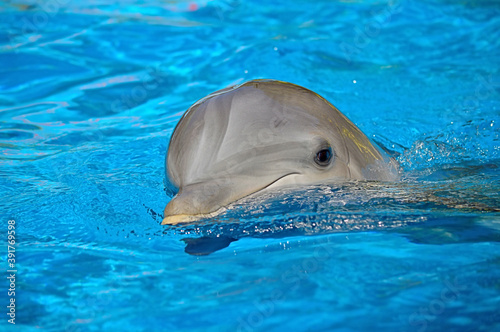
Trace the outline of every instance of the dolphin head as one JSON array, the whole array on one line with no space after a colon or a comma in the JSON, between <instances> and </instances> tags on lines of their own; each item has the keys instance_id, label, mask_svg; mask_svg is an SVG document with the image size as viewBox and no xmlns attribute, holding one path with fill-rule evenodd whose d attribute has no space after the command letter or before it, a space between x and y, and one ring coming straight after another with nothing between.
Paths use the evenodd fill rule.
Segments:
<instances>
[{"instance_id":1,"label":"dolphin head","mask_svg":"<svg viewBox=\"0 0 500 332\"><path fill-rule=\"evenodd\" d=\"M392 180L397 177L397 166L387 155L373 145L362 132L330 103L314 92L293 84L271 80L253 80L240 85L224 89L211 94L192 105L181 119L172 135L166 159L168 181L178 189L178 193L165 208L163 224L173 224L191 221L216 214L229 204L246 196L281 186L321 183L355 179Z\"/></svg>"}]
</instances>

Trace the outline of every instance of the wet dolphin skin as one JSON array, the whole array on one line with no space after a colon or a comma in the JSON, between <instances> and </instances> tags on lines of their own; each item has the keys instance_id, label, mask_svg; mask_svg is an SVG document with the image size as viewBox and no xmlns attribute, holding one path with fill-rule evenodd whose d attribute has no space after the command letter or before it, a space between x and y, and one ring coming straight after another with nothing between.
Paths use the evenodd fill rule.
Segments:
<instances>
[{"instance_id":1,"label":"wet dolphin skin","mask_svg":"<svg viewBox=\"0 0 500 332\"><path fill-rule=\"evenodd\" d=\"M200 100L190 107L177 125L171 138L166 159L167 179L179 192L166 206L162 224L174 224L194 221L200 218L213 216L221 212L227 205L244 197L270 189L284 186L339 182L351 179L391 181L398 178L398 165L384 152L375 146L359 129L328 101L314 92L300 86L276 80L253 80L242 84L217 91Z\"/></svg>"}]
</instances>

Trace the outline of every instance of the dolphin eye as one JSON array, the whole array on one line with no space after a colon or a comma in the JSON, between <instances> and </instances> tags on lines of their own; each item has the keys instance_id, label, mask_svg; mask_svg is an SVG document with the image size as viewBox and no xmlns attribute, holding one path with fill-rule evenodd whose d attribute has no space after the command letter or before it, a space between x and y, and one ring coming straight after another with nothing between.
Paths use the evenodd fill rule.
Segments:
<instances>
[{"instance_id":1,"label":"dolphin eye","mask_svg":"<svg viewBox=\"0 0 500 332\"><path fill-rule=\"evenodd\" d=\"M329 148L322 149L319 151L317 153L315 157L315 161L318 165L322 166L326 166L331 162L333 154L332 151L331 147L327 147Z\"/></svg>"}]
</instances>

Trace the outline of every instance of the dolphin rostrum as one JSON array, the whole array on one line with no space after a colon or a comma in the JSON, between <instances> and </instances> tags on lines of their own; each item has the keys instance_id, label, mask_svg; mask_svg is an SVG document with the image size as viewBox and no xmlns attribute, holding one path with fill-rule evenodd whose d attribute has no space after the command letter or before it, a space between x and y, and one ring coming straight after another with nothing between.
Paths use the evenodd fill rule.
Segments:
<instances>
[{"instance_id":1,"label":"dolphin rostrum","mask_svg":"<svg viewBox=\"0 0 500 332\"><path fill-rule=\"evenodd\" d=\"M198 101L187 110L176 127L170 141L166 160L167 180L178 189L178 194L165 206L163 224L174 224L193 221L205 217L214 216L223 211L226 206L246 196L282 186L330 183L352 179L390 181L398 179L398 165L385 152L374 146L362 132L336 108L321 96L301 86L274 80L253 80L242 84L217 91Z\"/></svg>"}]
</instances>

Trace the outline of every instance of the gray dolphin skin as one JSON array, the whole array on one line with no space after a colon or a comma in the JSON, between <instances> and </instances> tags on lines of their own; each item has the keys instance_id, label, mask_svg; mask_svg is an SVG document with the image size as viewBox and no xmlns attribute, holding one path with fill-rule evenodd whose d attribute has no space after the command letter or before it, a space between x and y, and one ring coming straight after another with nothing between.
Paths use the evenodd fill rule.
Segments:
<instances>
[{"instance_id":1,"label":"gray dolphin skin","mask_svg":"<svg viewBox=\"0 0 500 332\"><path fill-rule=\"evenodd\" d=\"M276 80L253 80L242 84L217 91L200 100L190 107L177 125L171 138L166 159L167 180L178 189L178 194L165 206L163 224L177 224L214 216L223 211L226 206L244 197L284 186L332 183L353 179L366 180L395 181L399 176L397 163L376 146L349 120L329 102L317 94L300 86Z\"/></svg>"}]
</instances>

